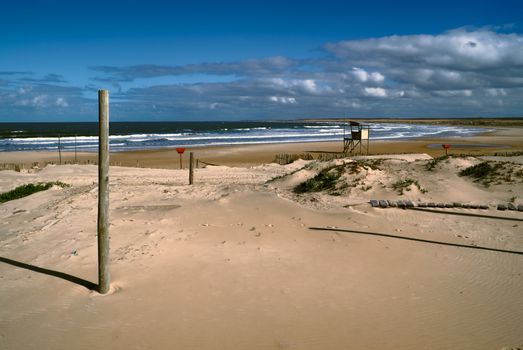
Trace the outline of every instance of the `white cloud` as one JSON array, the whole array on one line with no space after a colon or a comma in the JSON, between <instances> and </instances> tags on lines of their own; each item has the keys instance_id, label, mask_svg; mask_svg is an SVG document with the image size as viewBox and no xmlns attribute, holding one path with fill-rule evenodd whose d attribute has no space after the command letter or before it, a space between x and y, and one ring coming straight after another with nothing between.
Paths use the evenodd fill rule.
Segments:
<instances>
[{"instance_id":1,"label":"white cloud","mask_svg":"<svg viewBox=\"0 0 523 350\"><path fill-rule=\"evenodd\" d=\"M21 95L23 95L30 92L32 89L31 85L26 87L21 87L18 89L18 93Z\"/></svg>"},{"instance_id":2,"label":"white cloud","mask_svg":"<svg viewBox=\"0 0 523 350\"><path fill-rule=\"evenodd\" d=\"M316 82L312 79L306 79L299 82L297 83L299 84L307 91L311 93L315 93L319 90L317 90Z\"/></svg>"},{"instance_id":3,"label":"white cloud","mask_svg":"<svg viewBox=\"0 0 523 350\"><path fill-rule=\"evenodd\" d=\"M372 81L379 83L383 82L385 80L385 76L378 72L374 72L370 74L369 79Z\"/></svg>"},{"instance_id":4,"label":"white cloud","mask_svg":"<svg viewBox=\"0 0 523 350\"><path fill-rule=\"evenodd\" d=\"M418 35L392 36L370 39L344 41L336 43L327 44L326 49L341 58L351 58L360 60L368 65L379 62L390 61L407 64L416 64L463 69L497 68L501 62L505 62L519 65L523 64L523 36L516 34L502 34L483 29L472 31L464 29L457 29L438 35Z\"/></svg>"},{"instance_id":5,"label":"white cloud","mask_svg":"<svg viewBox=\"0 0 523 350\"><path fill-rule=\"evenodd\" d=\"M368 73L364 70L360 68L354 67L353 66L353 71L352 71L355 77L361 82L366 82L368 79Z\"/></svg>"},{"instance_id":6,"label":"white cloud","mask_svg":"<svg viewBox=\"0 0 523 350\"><path fill-rule=\"evenodd\" d=\"M385 79L384 75L378 72L373 72L369 74L366 70L357 67L353 67L352 74L361 82L365 82L370 81L374 82L379 83L383 82Z\"/></svg>"},{"instance_id":7,"label":"white cloud","mask_svg":"<svg viewBox=\"0 0 523 350\"><path fill-rule=\"evenodd\" d=\"M371 87L365 87L364 89L364 93L366 96L375 97L387 97L387 92L385 89L378 87L377 88Z\"/></svg>"},{"instance_id":8,"label":"white cloud","mask_svg":"<svg viewBox=\"0 0 523 350\"><path fill-rule=\"evenodd\" d=\"M69 105L67 101L62 97L58 97L55 102L55 105L59 107L68 107Z\"/></svg>"},{"instance_id":9,"label":"white cloud","mask_svg":"<svg viewBox=\"0 0 523 350\"><path fill-rule=\"evenodd\" d=\"M434 91L434 94L438 96L445 97L469 97L473 95L472 91L470 90L445 90L443 91Z\"/></svg>"},{"instance_id":10,"label":"white cloud","mask_svg":"<svg viewBox=\"0 0 523 350\"><path fill-rule=\"evenodd\" d=\"M271 96L269 99L270 101L285 104L296 104L297 102L295 98L293 97L272 96Z\"/></svg>"},{"instance_id":11,"label":"white cloud","mask_svg":"<svg viewBox=\"0 0 523 350\"><path fill-rule=\"evenodd\" d=\"M506 96L507 94L508 93L504 90L506 89L498 88L488 88L490 89L486 89L486 91L487 95L492 96Z\"/></svg>"},{"instance_id":12,"label":"white cloud","mask_svg":"<svg viewBox=\"0 0 523 350\"><path fill-rule=\"evenodd\" d=\"M48 96L44 95L41 95L37 96L32 99L30 104L35 107L44 107L45 105L46 97Z\"/></svg>"},{"instance_id":13,"label":"white cloud","mask_svg":"<svg viewBox=\"0 0 523 350\"><path fill-rule=\"evenodd\" d=\"M499 33L488 29L465 29L461 28L435 35L415 35L391 36L369 39L336 42L325 45L325 50L333 55L327 67L332 71L344 71L347 66L358 67L364 66L366 70L359 68L353 68L353 74L359 82L371 82L369 69L379 69L379 73L389 81L405 90L414 89L428 91L451 90L473 90L493 87L506 89L523 87L523 35L514 33L510 34ZM378 82L380 77L376 76L373 82Z\"/></svg>"}]
</instances>

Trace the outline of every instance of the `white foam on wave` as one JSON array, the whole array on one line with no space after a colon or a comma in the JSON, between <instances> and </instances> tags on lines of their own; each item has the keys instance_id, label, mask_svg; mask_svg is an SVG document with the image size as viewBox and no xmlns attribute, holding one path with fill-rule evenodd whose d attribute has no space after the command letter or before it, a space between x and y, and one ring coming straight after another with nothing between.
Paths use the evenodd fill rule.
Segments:
<instances>
[{"instance_id":1,"label":"white foam on wave","mask_svg":"<svg viewBox=\"0 0 523 350\"><path fill-rule=\"evenodd\" d=\"M159 148L164 147L174 147L182 145L196 146L277 143L307 142L322 141L339 141L344 133L344 126L337 123L323 123L319 124L296 126L282 128L268 127L238 128L229 130L225 128L212 131L164 133L140 133L124 135L110 135L110 146L119 150ZM371 139L383 140L392 139L400 139L447 134L455 136L472 134L489 130L478 128L467 128L456 126L423 125L415 124L406 124L378 123L371 125ZM58 145L58 137L33 137L29 138L12 138L0 139L0 150L44 150L56 149ZM61 147L65 149L73 149L75 144L77 148L97 150L98 144L98 136L68 136L60 138Z\"/></svg>"},{"instance_id":2,"label":"white foam on wave","mask_svg":"<svg viewBox=\"0 0 523 350\"><path fill-rule=\"evenodd\" d=\"M317 129L334 128L341 128L341 126L339 125L305 125L304 128L309 129Z\"/></svg>"},{"instance_id":3,"label":"white foam on wave","mask_svg":"<svg viewBox=\"0 0 523 350\"><path fill-rule=\"evenodd\" d=\"M267 127L254 127L252 128L239 128L233 129L231 130L242 131L259 130L267 130L271 128ZM228 130L226 129L221 129L224 130Z\"/></svg>"}]
</instances>

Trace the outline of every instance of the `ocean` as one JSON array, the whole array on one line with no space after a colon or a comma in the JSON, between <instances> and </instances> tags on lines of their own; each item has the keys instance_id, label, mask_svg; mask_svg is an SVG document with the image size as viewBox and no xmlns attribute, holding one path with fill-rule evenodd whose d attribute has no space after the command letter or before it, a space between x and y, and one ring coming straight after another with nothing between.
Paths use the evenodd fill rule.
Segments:
<instances>
[{"instance_id":1,"label":"ocean","mask_svg":"<svg viewBox=\"0 0 523 350\"><path fill-rule=\"evenodd\" d=\"M341 140L344 134L344 124L339 122L285 122L263 121L228 122L114 122L110 124L110 151L121 151L198 146L258 144L300 142L333 141ZM0 152L19 151L43 151L56 150L59 144L63 151L75 151L96 152L98 148L98 124L94 122L80 122L78 123L0 123ZM384 140L389 139L404 139L420 137L470 136L486 130L476 127L382 123L371 123L370 139Z\"/></svg>"}]
</instances>

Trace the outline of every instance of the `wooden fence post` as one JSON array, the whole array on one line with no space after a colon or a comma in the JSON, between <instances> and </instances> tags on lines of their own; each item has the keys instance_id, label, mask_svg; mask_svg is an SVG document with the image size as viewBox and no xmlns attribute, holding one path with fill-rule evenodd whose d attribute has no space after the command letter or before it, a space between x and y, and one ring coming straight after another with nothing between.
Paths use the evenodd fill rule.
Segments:
<instances>
[{"instance_id":1,"label":"wooden fence post","mask_svg":"<svg viewBox=\"0 0 523 350\"><path fill-rule=\"evenodd\" d=\"M189 184L192 185L193 183L194 163L193 152L190 152L189 163Z\"/></svg>"},{"instance_id":2,"label":"wooden fence post","mask_svg":"<svg viewBox=\"0 0 523 350\"><path fill-rule=\"evenodd\" d=\"M59 158L59 162L60 166L62 164L61 149L61 137L62 136L58 135L58 146Z\"/></svg>"},{"instance_id":3,"label":"wooden fence post","mask_svg":"<svg viewBox=\"0 0 523 350\"><path fill-rule=\"evenodd\" d=\"M109 219L108 215L109 203L109 144L109 99L107 90L98 90L99 114L99 142L98 183L98 224L97 228L98 236L98 285L99 293L104 294L108 292L110 283L109 258Z\"/></svg>"}]
</instances>

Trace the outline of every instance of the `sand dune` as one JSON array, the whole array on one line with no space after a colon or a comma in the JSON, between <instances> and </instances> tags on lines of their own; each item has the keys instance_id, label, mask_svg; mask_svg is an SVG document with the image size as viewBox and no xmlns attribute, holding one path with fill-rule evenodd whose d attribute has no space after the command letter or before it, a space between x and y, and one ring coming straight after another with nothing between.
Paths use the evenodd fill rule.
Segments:
<instances>
[{"instance_id":1,"label":"sand dune","mask_svg":"<svg viewBox=\"0 0 523 350\"><path fill-rule=\"evenodd\" d=\"M497 179L487 186L456 173L483 160L473 157L453 158L440 162L431 172L425 169L431 157L423 154L391 157L377 164L376 160L361 159L356 171L341 174L334 195L328 191L300 194L293 193L294 186L313 177L323 169L338 165L349 166L354 160L335 160L330 162L300 161L284 166L268 164L246 168L221 166L196 169L195 186L187 186L187 171L177 170L110 167L111 292L103 297L74 278L96 282L96 235L97 167L90 165L49 166L36 173L0 172L0 193L24 183L59 180L73 185L69 188L55 188L0 205L0 349L303 349L497 349L523 346L523 255L464 248L344 232L340 229L380 233L523 252L522 212L494 210L494 204L512 200L523 205L523 179L515 175L509 180ZM474 209L448 209L470 215L458 216L405 210L372 208L368 203L370 198L485 203L492 207L480 213L510 219L502 220L477 217ZM417 180L423 191L413 184L400 195L391 185L407 177ZM337 228L341 231L316 231L310 227ZM512 174L519 172L521 163L511 164Z\"/></svg>"}]
</instances>

